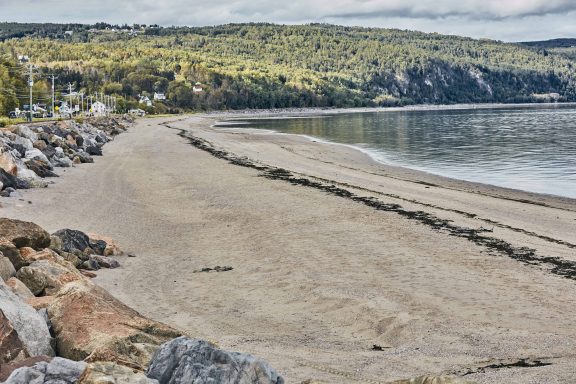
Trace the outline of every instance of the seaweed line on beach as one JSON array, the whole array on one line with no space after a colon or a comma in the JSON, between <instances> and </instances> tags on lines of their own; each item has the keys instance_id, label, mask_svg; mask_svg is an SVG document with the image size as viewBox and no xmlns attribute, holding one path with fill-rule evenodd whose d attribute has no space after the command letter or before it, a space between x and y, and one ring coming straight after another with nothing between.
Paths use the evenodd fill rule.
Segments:
<instances>
[{"instance_id":1,"label":"seaweed line on beach","mask_svg":"<svg viewBox=\"0 0 576 384\"><path fill-rule=\"evenodd\" d=\"M324 182L336 184L364 191L393 199L399 200L419 205L426 207L459 214L468 218L482 221L493 226L509 230L514 232L521 233L528 236L535 237L548 242L565 246L572 249L576 249L576 244L554 238L521 228L514 227L506 224L503 224L493 220L480 217L476 214L460 210L443 207L433 204L427 203L413 199L406 198L395 194L391 194L349 184L330 180L314 176L315 179L320 180Z\"/></svg>"},{"instance_id":2,"label":"seaweed line on beach","mask_svg":"<svg viewBox=\"0 0 576 384\"><path fill-rule=\"evenodd\" d=\"M483 373L489 370L494 370L514 368L533 368L544 367L549 366L554 364L550 362L542 361L545 359L521 359L514 361L503 361L490 364L474 368L469 368L463 372L457 373L461 377L479 373Z\"/></svg>"},{"instance_id":3,"label":"seaweed line on beach","mask_svg":"<svg viewBox=\"0 0 576 384\"><path fill-rule=\"evenodd\" d=\"M541 234L521 228L515 227L492 220L480 217L476 214L456 209L448 208L420 201L399 196L399 195L387 193L345 183L321 178L314 175L315 179L344 186L390 198L444 211L456 213L468 218L478 220L497 227L540 239L552 243L568 247L572 249L576 249L576 244ZM358 168L350 167L341 164L337 164L340 167L377 176L423 185L429 187L440 188L449 190L460 191L460 189L439 185L423 181L417 181L388 174L382 174L373 172L369 172ZM571 212L575 212L569 209L556 207L545 203L536 202L524 199L511 198L505 196L495 195L471 190L467 192L495 198L539 206ZM326 164L335 165L336 163L309 156L298 154L298 155L311 160L321 162ZM283 149L295 154L297 153L285 146L281 146Z\"/></svg>"},{"instance_id":4,"label":"seaweed line on beach","mask_svg":"<svg viewBox=\"0 0 576 384\"><path fill-rule=\"evenodd\" d=\"M192 135L187 131L182 129L173 127L165 123L165 127L179 131L178 135L186 140L193 146L208 153L217 158L225 160L232 164L257 170L262 172L261 176L273 180L280 180L292 184L316 189L329 194L349 199L373 208L379 211L392 212L411 220L413 220L449 235L466 239L480 246L507 256L513 259L528 265L547 268L550 273L576 281L576 262L557 257L536 255L536 250L528 247L517 247L504 240L484 235L485 229L476 229L463 227L452 224L450 220L442 219L423 211L413 211L404 209L401 205L397 204L384 203L372 197L359 196L345 189L332 185L302 177L296 177L291 171L281 168L259 165L245 157L240 157L226 151L216 148L207 141Z\"/></svg>"},{"instance_id":5,"label":"seaweed line on beach","mask_svg":"<svg viewBox=\"0 0 576 384\"><path fill-rule=\"evenodd\" d=\"M419 180L413 180L409 178L395 176L388 173L382 173L372 172L353 167L343 165L310 156L299 154L299 156L327 164L336 165L343 168L376 176L381 176L393 179L431 187L443 188L443 189L456 191L460 191L463 189L441 185ZM477 194L483 196L491 197L499 199L531 205L556 209L569 212L576 212L576 210L560 207L545 203L522 198L515 198L494 193L494 194L471 189L472 190L465 190L469 193ZM282 148L295 154L296 152L282 146Z\"/></svg>"}]
</instances>

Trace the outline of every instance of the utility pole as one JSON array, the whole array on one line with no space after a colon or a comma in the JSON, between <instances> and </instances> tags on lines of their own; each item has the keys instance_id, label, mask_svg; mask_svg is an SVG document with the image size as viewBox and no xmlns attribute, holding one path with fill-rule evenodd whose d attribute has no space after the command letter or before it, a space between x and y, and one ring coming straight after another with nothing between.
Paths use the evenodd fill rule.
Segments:
<instances>
[{"instance_id":1,"label":"utility pole","mask_svg":"<svg viewBox=\"0 0 576 384\"><path fill-rule=\"evenodd\" d=\"M72 83L69 83L69 96L70 108L72 111L73 106L72 97Z\"/></svg>"},{"instance_id":2,"label":"utility pole","mask_svg":"<svg viewBox=\"0 0 576 384\"><path fill-rule=\"evenodd\" d=\"M30 98L29 103L29 117L28 121L32 123L33 115L32 109L33 97L33 83L34 85L33 78L33 68L32 63L29 63L29 89L30 93L29 98Z\"/></svg>"},{"instance_id":3,"label":"utility pole","mask_svg":"<svg viewBox=\"0 0 576 384\"><path fill-rule=\"evenodd\" d=\"M52 73L51 79L52 77L52 116L54 119L55 115L55 77Z\"/></svg>"}]
</instances>

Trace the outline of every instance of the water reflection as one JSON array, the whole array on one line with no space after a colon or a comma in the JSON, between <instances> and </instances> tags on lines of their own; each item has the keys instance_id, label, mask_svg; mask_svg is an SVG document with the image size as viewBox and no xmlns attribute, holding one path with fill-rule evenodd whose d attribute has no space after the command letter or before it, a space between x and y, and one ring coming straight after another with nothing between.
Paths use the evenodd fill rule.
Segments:
<instances>
[{"instance_id":1,"label":"water reflection","mask_svg":"<svg viewBox=\"0 0 576 384\"><path fill-rule=\"evenodd\" d=\"M384 162L413 168L451 177L537 192L576 197L576 107L551 107L547 106L523 108L417 111L388 111L368 113L354 113L310 118L290 119L265 119L243 120L241 127L271 129L282 132L308 135L336 142L357 145L368 150Z\"/></svg>"}]
</instances>

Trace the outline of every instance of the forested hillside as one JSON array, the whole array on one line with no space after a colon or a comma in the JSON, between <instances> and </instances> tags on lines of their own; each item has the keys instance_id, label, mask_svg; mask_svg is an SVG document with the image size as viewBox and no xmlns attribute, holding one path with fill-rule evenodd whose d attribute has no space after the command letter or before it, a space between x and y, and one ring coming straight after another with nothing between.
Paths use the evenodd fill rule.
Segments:
<instances>
[{"instance_id":1,"label":"forested hillside","mask_svg":"<svg viewBox=\"0 0 576 384\"><path fill-rule=\"evenodd\" d=\"M56 74L59 84L71 82L76 89L87 93L100 92L121 97L121 106L128 107L141 95L151 96L155 92L166 93L167 101L155 104L155 111L330 106L344 107L400 105L420 103L521 102L545 100L541 94L560 94L560 101L576 101L576 62L569 57L543 48L451 36L397 30L320 25L284 26L265 24L249 24L191 28L163 28L156 26L113 26L101 23L96 25L0 24L0 53L6 63L13 62L20 55L26 55L46 74ZM2 89L20 93L26 90L17 80L12 87L0 85ZM47 97L48 87L37 86L40 97ZM195 83L202 83L203 92L192 92Z\"/></svg>"},{"instance_id":2,"label":"forested hillside","mask_svg":"<svg viewBox=\"0 0 576 384\"><path fill-rule=\"evenodd\" d=\"M563 38L559 39L555 39L542 41L524 42L520 44L540 50L540 52L545 53L551 53L560 55L572 60L576 60L576 39Z\"/></svg>"}]
</instances>

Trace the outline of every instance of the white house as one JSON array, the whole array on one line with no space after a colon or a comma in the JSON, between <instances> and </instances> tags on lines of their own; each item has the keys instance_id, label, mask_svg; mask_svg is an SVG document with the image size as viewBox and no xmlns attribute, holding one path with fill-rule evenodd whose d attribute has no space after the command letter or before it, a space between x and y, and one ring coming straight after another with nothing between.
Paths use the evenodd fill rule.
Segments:
<instances>
[{"instance_id":1,"label":"white house","mask_svg":"<svg viewBox=\"0 0 576 384\"><path fill-rule=\"evenodd\" d=\"M152 105L152 102L149 97L145 96L140 96L139 102L140 104L144 104L149 107L153 106Z\"/></svg>"},{"instance_id":2,"label":"white house","mask_svg":"<svg viewBox=\"0 0 576 384\"><path fill-rule=\"evenodd\" d=\"M193 87L193 92L195 93L199 93L203 92L203 85L199 82L197 82Z\"/></svg>"},{"instance_id":3,"label":"white house","mask_svg":"<svg viewBox=\"0 0 576 384\"><path fill-rule=\"evenodd\" d=\"M93 115L97 116L101 116L106 114L108 110L105 104L99 101L96 101L91 105L91 109L90 110Z\"/></svg>"},{"instance_id":4,"label":"white house","mask_svg":"<svg viewBox=\"0 0 576 384\"><path fill-rule=\"evenodd\" d=\"M164 93L154 93L154 100L162 101L166 100L166 97Z\"/></svg>"}]
</instances>

